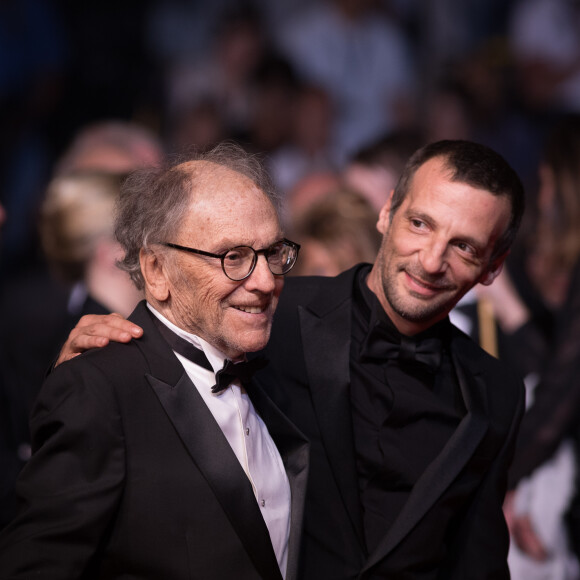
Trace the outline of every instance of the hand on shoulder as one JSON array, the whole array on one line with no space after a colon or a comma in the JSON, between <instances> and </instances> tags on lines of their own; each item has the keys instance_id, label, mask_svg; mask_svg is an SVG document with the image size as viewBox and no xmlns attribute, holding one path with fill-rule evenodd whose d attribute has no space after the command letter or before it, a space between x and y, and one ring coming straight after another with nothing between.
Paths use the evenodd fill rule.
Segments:
<instances>
[{"instance_id":1,"label":"hand on shoulder","mask_svg":"<svg viewBox=\"0 0 580 580\"><path fill-rule=\"evenodd\" d=\"M75 357L87 350L105 346L111 341L126 343L133 338L138 338L142 336L143 330L117 313L106 315L84 315L71 331L59 354L55 366Z\"/></svg>"}]
</instances>

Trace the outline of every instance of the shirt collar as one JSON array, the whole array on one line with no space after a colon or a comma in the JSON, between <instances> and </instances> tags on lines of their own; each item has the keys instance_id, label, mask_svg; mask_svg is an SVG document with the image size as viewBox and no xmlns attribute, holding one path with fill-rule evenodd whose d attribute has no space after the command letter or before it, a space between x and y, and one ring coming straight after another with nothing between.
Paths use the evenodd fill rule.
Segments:
<instances>
[{"instance_id":1,"label":"shirt collar","mask_svg":"<svg viewBox=\"0 0 580 580\"><path fill-rule=\"evenodd\" d=\"M174 324L153 307L150 303L147 302L147 306L156 317L176 334L193 344L197 348L203 351L211 365L213 369L214 373L216 373L223 368L225 362L228 358L225 354L200 337L192 333L187 332Z\"/></svg>"}]
</instances>

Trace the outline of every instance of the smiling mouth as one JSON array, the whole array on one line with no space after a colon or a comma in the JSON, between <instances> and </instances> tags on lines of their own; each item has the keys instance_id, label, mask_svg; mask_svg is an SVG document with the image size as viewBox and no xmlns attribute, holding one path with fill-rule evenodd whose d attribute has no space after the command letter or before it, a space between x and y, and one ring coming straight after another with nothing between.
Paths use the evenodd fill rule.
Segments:
<instances>
[{"instance_id":1,"label":"smiling mouth","mask_svg":"<svg viewBox=\"0 0 580 580\"><path fill-rule=\"evenodd\" d=\"M405 272L414 285L431 292L436 293L448 290L450 289L449 285L445 284L434 284L423 280L413 275L408 272Z\"/></svg>"},{"instance_id":2,"label":"smiling mouth","mask_svg":"<svg viewBox=\"0 0 580 580\"><path fill-rule=\"evenodd\" d=\"M253 306L233 306L233 308L247 313L254 314L259 314L265 311L267 307Z\"/></svg>"}]
</instances>

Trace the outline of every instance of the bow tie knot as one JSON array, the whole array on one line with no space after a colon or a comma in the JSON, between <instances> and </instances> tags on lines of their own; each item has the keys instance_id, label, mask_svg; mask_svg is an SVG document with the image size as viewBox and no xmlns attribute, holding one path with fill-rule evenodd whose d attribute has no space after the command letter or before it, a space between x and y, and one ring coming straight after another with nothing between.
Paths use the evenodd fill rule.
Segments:
<instances>
[{"instance_id":1,"label":"bow tie knot","mask_svg":"<svg viewBox=\"0 0 580 580\"><path fill-rule=\"evenodd\" d=\"M216 383L211 389L212 393L219 394L229 387L232 382L238 380L243 384L250 381L254 373L267 365L269 361L263 356L259 356L247 361L236 363L230 360L226 360L223 368L216 373ZM155 316L151 314L152 319L157 327L160 333L165 339L173 350L190 361L207 370L213 372L213 368L203 351L171 330Z\"/></svg>"},{"instance_id":2,"label":"bow tie knot","mask_svg":"<svg viewBox=\"0 0 580 580\"><path fill-rule=\"evenodd\" d=\"M385 333L381 331L380 327L375 327L368 335L362 346L361 353L362 358L372 359L384 362L395 359L403 363L419 363L426 366L430 371L434 372L439 368L442 358L442 339L435 337L429 337L419 340L401 334L399 343Z\"/></svg>"},{"instance_id":3,"label":"bow tie knot","mask_svg":"<svg viewBox=\"0 0 580 580\"><path fill-rule=\"evenodd\" d=\"M231 383L238 379L242 384L249 383L255 372L266 366L267 362L266 358L261 356L250 360L236 363L230 360L226 361L223 368L216 373L216 383L211 390L213 394L219 394L228 388Z\"/></svg>"},{"instance_id":4,"label":"bow tie knot","mask_svg":"<svg viewBox=\"0 0 580 580\"><path fill-rule=\"evenodd\" d=\"M437 338L428 338L420 341L416 341L405 336L402 336L398 354L398 358L403 362L415 362L420 363L426 366L432 371L436 371L439 367L441 363L441 355L442 347L441 340Z\"/></svg>"}]
</instances>

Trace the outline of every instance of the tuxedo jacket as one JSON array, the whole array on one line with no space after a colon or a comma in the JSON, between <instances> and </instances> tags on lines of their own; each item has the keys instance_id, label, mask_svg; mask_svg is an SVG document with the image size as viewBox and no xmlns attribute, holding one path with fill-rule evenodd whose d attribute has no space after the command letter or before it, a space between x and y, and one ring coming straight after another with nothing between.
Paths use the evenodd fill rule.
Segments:
<instances>
[{"instance_id":1,"label":"tuxedo jacket","mask_svg":"<svg viewBox=\"0 0 580 580\"><path fill-rule=\"evenodd\" d=\"M223 580L229 578L248 580L282 580L267 528L246 475L214 418L181 365L154 325L144 303L139 304L130 319L145 329L143 338L126 345L116 343L87 353L55 369L42 388L31 419L34 453L20 478L16 489L25 502L15 519L0 536L0 578L85 579ZM261 415L280 451L290 483L292 499L287 580L296 578L308 460L308 443L256 384L248 388L254 406Z\"/></svg>"},{"instance_id":2,"label":"tuxedo jacket","mask_svg":"<svg viewBox=\"0 0 580 580\"><path fill-rule=\"evenodd\" d=\"M419 478L394 523L371 554L366 552L354 450L349 393L349 365L353 288L360 265L334 278L288 278L275 318L271 337L267 350L271 364L259 375L278 405L310 440L310 466L303 535L302 577L309 580L387 579L509 579L507 566L508 534L502 511L507 471L512 455L517 428L524 406L524 391L522 381L455 327L450 345L452 361L467 412L444 448Z\"/></svg>"}]
</instances>

